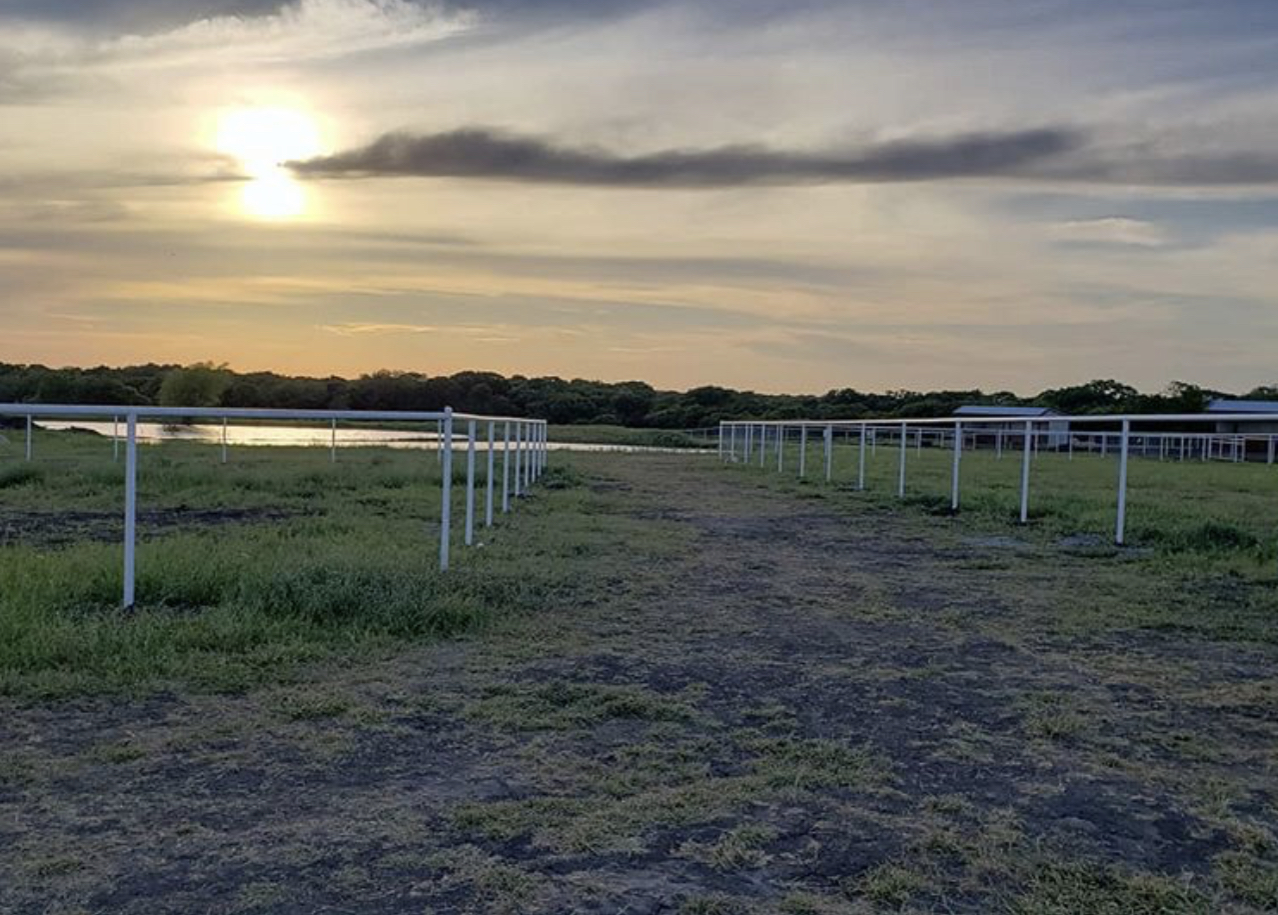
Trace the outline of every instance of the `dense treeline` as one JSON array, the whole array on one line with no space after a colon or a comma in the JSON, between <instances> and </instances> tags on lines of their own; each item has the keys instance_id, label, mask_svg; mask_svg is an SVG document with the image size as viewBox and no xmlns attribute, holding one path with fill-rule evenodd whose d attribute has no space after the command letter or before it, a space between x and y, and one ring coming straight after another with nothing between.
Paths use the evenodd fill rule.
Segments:
<instances>
[{"instance_id":1,"label":"dense treeline","mask_svg":"<svg viewBox=\"0 0 1278 915\"><path fill-rule=\"evenodd\" d=\"M657 390L643 382L609 383L579 379L509 377L487 372L463 372L448 376L382 371L354 379L295 377L268 372L242 373L208 363L191 366L152 364L125 367L65 368L0 363L0 402L139 404L315 409L437 410L449 405L460 411L544 417L555 423L585 423L673 429L708 426L730 418L841 418L946 415L961 404L1042 405L1068 413L1146 412L1197 412L1210 397L1231 395L1176 381L1158 394L1145 394L1111 379L1044 391L1028 399L1006 391L989 393L976 390L918 392L901 390L875 394L846 388L819 395L772 395L706 385L683 392ZM1266 386L1238 395L1278 401L1278 386Z\"/></svg>"}]
</instances>

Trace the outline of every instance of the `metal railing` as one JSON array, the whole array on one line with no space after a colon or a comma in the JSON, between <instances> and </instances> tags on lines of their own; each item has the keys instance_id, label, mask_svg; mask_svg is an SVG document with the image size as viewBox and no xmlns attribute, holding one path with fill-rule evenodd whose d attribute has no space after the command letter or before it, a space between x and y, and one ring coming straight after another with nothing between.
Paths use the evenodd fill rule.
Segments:
<instances>
[{"instance_id":1,"label":"metal railing","mask_svg":"<svg viewBox=\"0 0 1278 915\"><path fill-rule=\"evenodd\" d=\"M137 473L138 419L167 419L179 422L202 418L222 421L221 461L228 462L226 428L229 420L281 420L331 424L331 460L337 460L337 422L438 422L441 501L439 532L439 568L445 572L449 568L452 536L452 502L454 442L465 441L466 467L464 545L473 546L476 517L476 471L477 433L481 424L487 424L484 526L493 525L495 498L495 454L499 441L503 455L501 474L501 512L509 512L512 496L523 496L547 468L549 451L548 427L545 420L457 413L452 410L421 412L129 406L99 406L32 404L0 404L0 416L26 417L25 461L35 459L33 430L35 418L104 418L114 421L113 454L118 460L121 441L125 457L123 607L132 607L136 601ZM119 424L124 423L124 438L119 435ZM458 423L464 424L464 432L459 436Z\"/></svg>"},{"instance_id":2,"label":"metal railing","mask_svg":"<svg viewBox=\"0 0 1278 915\"><path fill-rule=\"evenodd\" d=\"M1032 418L1001 416L815 421L797 420L720 422L718 453L722 461L763 466L774 460L777 472L783 472L787 437L797 435L799 443L797 475L807 477L808 438L814 429L822 438L825 481L833 480L833 453L836 433L842 431L850 439L854 436L858 447L857 489L866 489L867 452L875 450L881 438L898 446L897 496L906 497L908 451L911 446L921 450L928 435L937 444L953 450L949 504L955 513L960 509L962 454L987 441L1000 458L1005 449L1021 450L1019 523L1028 523L1032 457L1046 450L1073 456L1080 444L1108 455L1111 443L1118 462L1115 498L1114 543L1125 544L1129 461L1137 447L1148 456L1148 441L1159 441L1156 451L1165 461L1170 454L1181 460L1190 460L1196 443L1198 460L1223 459L1222 440L1234 442L1231 460L1238 461L1239 448L1254 440L1265 444L1267 463L1274 464L1276 435L1262 434L1187 433L1159 431L1133 432L1134 427L1157 425L1162 427L1222 422L1221 416L1198 414L1134 414ZM1226 417L1229 424L1275 423L1274 414L1239 414ZM1118 425L1118 431L1077 432L1074 426Z\"/></svg>"}]
</instances>

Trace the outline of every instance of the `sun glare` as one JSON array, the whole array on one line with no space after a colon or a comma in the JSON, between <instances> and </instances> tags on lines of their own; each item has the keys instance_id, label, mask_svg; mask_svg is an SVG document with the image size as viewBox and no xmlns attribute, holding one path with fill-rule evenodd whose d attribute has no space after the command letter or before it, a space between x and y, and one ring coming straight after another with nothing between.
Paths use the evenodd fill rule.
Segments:
<instances>
[{"instance_id":1,"label":"sun glare","mask_svg":"<svg viewBox=\"0 0 1278 915\"><path fill-rule=\"evenodd\" d=\"M322 149L314 120L300 111L284 108L251 108L229 111L219 118L215 141L218 151L235 159L249 180L242 190L241 204L245 213L258 218L277 219L301 216L307 209L306 192L284 167L285 162L316 156Z\"/></svg>"}]
</instances>

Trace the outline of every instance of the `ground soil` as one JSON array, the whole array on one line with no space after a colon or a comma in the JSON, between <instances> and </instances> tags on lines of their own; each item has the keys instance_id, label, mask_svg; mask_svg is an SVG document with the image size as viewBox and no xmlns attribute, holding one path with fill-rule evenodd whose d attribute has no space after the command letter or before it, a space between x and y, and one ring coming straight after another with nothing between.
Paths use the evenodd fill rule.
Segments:
<instances>
[{"instance_id":1,"label":"ground soil","mask_svg":"<svg viewBox=\"0 0 1278 915\"><path fill-rule=\"evenodd\" d=\"M795 497L703 460L658 456L609 462L587 479L607 513L660 526L665 546L640 541L600 559L614 579L591 596L456 642L409 650L379 662L324 666L300 682L236 697L169 695L0 706L0 910L11 912L229 913L674 912L1258 912L1278 909L1268 883L1277 815L1278 722L1272 645L1211 642L1170 627L1065 633L1040 621L1096 600L1087 558L929 532L929 520L876 510L849 516L826 499ZM1200 595L1202 613L1226 611Z\"/></svg>"},{"instance_id":2,"label":"ground soil","mask_svg":"<svg viewBox=\"0 0 1278 915\"><path fill-rule=\"evenodd\" d=\"M0 510L0 545L27 544L42 547L62 545L90 540L108 542L118 542L123 536L123 513L119 511L32 511ZM185 508L143 509L138 512L137 521L140 539L145 539L181 531L231 524L264 523L296 517L302 513L295 510L259 507L205 509Z\"/></svg>"}]
</instances>

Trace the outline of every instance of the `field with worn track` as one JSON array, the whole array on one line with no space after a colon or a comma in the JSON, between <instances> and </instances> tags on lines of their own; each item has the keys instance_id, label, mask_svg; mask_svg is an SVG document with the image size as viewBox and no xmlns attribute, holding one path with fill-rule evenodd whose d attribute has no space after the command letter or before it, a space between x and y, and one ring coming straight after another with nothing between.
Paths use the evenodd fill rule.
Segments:
<instances>
[{"instance_id":1,"label":"field with worn track","mask_svg":"<svg viewBox=\"0 0 1278 915\"><path fill-rule=\"evenodd\" d=\"M38 614L30 602L60 576L114 561L90 519L73 519L83 543L31 520L0 549L0 581L27 597L0 594L0 685L0 911L64 913L777 913L1000 912L1012 915L1253 913L1278 911L1278 591L1261 566L1184 551L1078 549L1045 523L1023 530L822 485L717 463L712 456L556 456L547 483L460 559L448 582L430 570L428 491L391 456L363 471L308 466L301 484L281 476L207 503L186 495L178 468L150 511L247 512L180 533L158 516L140 558L156 570L134 618L109 610L110 580L71 589L81 599ZM66 507L32 479L0 490L2 512L36 515ZM121 666L63 629L80 624L135 661ZM47 625L45 640L22 642L21 624ZM267 601L232 582L242 567ZM318 571L345 555L341 576Z\"/></svg>"}]
</instances>

